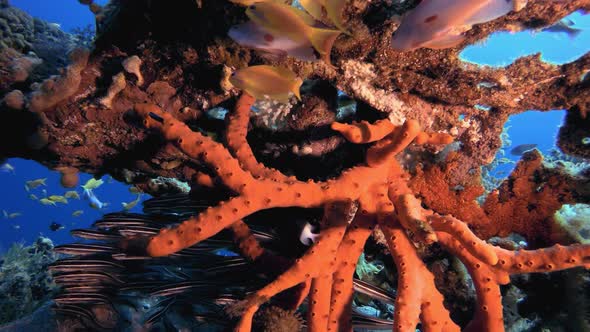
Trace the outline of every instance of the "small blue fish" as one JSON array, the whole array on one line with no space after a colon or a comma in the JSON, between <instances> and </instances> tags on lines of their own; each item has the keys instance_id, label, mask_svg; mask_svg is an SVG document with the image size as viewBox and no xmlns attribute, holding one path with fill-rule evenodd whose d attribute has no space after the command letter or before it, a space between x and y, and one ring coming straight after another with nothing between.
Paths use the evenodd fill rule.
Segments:
<instances>
[{"instance_id":1,"label":"small blue fish","mask_svg":"<svg viewBox=\"0 0 590 332\"><path fill-rule=\"evenodd\" d=\"M575 26L575 22L570 19L564 18L555 24L546 28L545 27L542 31L546 32L561 33L565 33L570 38L574 38L579 34L583 31L582 30L578 28L574 27Z\"/></svg>"},{"instance_id":2,"label":"small blue fish","mask_svg":"<svg viewBox=\"0 0 590 332\"><path fill-rule=\"evenodd\" d=\"M84 193L83 196L89 200L89 206L95 209L99 209L99 210L107 206L108 206L109 203L104 203L99 200L96 196L91 189L84 189Z\"/></svg>"},{"instance_id":3,"label":"small blue fish","mask_svg":"<svg viewBox=\"0 0 590 332\"><path fill-rule=\"evenodd\" d=\"M15 174L15 170L13 166L8 163L7 163L0 165L0 171L4 172L9 173Z\"/></svg>"},{"instance_id":4,"label":"small blue fish","mask_svg":"<svg viewBox=\"0 0 590 332\"><path fill-rule=\"evenodd\" d=\"M54 232L62 229L65 228L64 226L58 223L54 222L53 222L49 225L49 229Z\"/></svg>"},{"instance_id":5,"label":"small blue fish","mask_svg":"<svg viewBox=\"0 0 590 332\"><path fill-rule=\"evenodd\" d=\"M537 144L521 144L516 146L510 150L510 154L516 156L520 156L524 154L524 153L537 147Z\"/></svg>"}]
</instances>

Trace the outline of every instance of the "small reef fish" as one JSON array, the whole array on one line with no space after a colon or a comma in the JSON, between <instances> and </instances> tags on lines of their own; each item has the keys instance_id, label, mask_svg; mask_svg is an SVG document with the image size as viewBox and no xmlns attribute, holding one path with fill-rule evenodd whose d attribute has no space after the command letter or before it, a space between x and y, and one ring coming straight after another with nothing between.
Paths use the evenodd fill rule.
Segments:
<instances>
[{"instance_id":1,"label":"small reef fish","mask_svg":"<svg viewBox=\"0 0 590 332\"><path fill-rule=\"evenodd\" d=\"M318 21L322 19L323 15L323 7L325 7L326 0L299 0L299 3L303 9Z\"/></svg>"},{"instance_id":2,"label":"small reef fish","mask_svg":"<svg viewBox=\"0 0 590 332\"><path fill-rule=\"evenodd\" d=\"M6 212L8 211L2 210L4 218L7 219L12 219L18 217L22 215L22 213L18 212L10 213Z\"/></svg>"},{"instance_id":3,"label":"small reef fish","mask_svg":"<svg viewBox=\"0 0 590 332\"><path fill-rule=\"evenodd\" d=\"M73 212L72 215L72 216L77 217L83 214L85 212L82 210L77 210Z\"/></svg>"},{"instance_id":4,"label":"small reef fish","mask_svg":"<svg viewBox=\"0 0 590 332\"><path fill-rule=\"evenodd\" d=\"M246 11L246 15L257 25L274 36L285 36L299 44L303 44L309 42L320 55L325 62L330 65L330 57L331 49L336 39L342 32L337 30L315 27L316 22L314 18L303 11L289 5L277 2L271 1L258 3L249 6Z\"/></svg>"},{"instance_id":5,"label":"small reef fish","mask_svg":"<svg viewBox=\"0 0 590 332\"><path fill-rule=\"evenodd\" d=\"M86 190L93 190L101 186L104 182L101 178L97 180L93 178L91 178L81 187L85 189Z\"/></svg>"},{"instance_id":6,"label":"small reef fish","mask_svg":"<svg viewBox=\"0 0 590 332\"><path fill-rule=\"evenodd\" d=\"M107 204L109 203L104 203L99 200L95 195L93 191L85 188L83 196L87 198L89 201L90 208L91 207L95 209L99 209L99 210L109 205Z\"/></svg>"},{"instance_id":7,"label":"small reef fish","mask_svg":"<svg viewBox=\"0 0 590 332\"><path fill-rule=\"evenodd\" d=\"M435 49L451 48L461 43L464 39L463 33L471 29L473 25L490 21L507 14L511 11L520 9L523 0L430 0L421 2L403 18L401 23L392 38L392 47L399 51L409 51L423 47Z\"/></svg>"},{"instance_id":8,"label":"small reef fish","mask_svg":"<svg viewBox=\"0 0 590 332\"><path fill-rule=\"evenodd\" d=\"M323 16L323 7L325 10L328 18L339 30L345 31L342 21L342 12L347 0L299 0L299 4L314 18L319 21ZM280 2L276 0L229 0L233 3L244 6L250 6L256 3L271 1Z\"/></svg>"},{"instance_id":9,"label":"small reef fish","mask_svg":"<svg viewBox=\"0 0 590 332\"><path fill-rule=\"evenodd\" d=\"M41 178L39 179L27 181L25 183L25 188L28 192L30 189L34 189L40 186L46 186L46 182L47 178Z\"/></svg>"},{"instance_id":10,"label":"small reef fish","mask_svg":"<svg viewBox=\"0 0 590 332\"><path fill-rule=\"evenodd\" d=\"M230 82L236 87L245 91L257 99L262 99L266 96L282 102L287 102L289 98L289 93L293 93L301 101L299 89L303 81L294 73L288 69L266 65L260 65L243 68L234 72L230 78Z\"/></svg>"},{"instance_id":11,"label":"small reef fish","mask_svg":"<svg viewBox=\"0 0 590 332\"><path fill-rule=\"evenodd\" d=\"M503 157L505 158L500 158L498 161L499 163L504 164L510 164L515 163L514 161L508 158L507 158Z\"/></svg>"},{"instance_id":12,"label":"small reef fish","mask_svg":"<svg viewBox=\"0 0 590 332\"><path fill-rule=\"evenodd\" d=\"M32 200L38 200L38 197L34 194L29 194L29 198Z\"/></svg>"},{"instance_id":13,"label":"small reef fish","mask_svg":"<svg viewBox=\"0 0 590 332\"><path fill-rule=\"evenodd\" d=\"M181 165L183 161L178 159L170 161L165 161L160 164L160 167L165 170L170 170L176 168ZM208 134L207 136L208 136L212 137Z\"/></svg>"},{"instance_id":14,"label":"small reef fish","mask_svg":"<svg viewBox=\"0 0 590 332\"><path fill-rule=\"evenodd\" d=\"M582 29L577 28L573 27L576 23L574 21L570 19L564 18L557 23L553 25L543 29L542 31L547 32L559 33L563 33L567 34L569 38L575 38L578 34L582 32Z\"/></svg>"},{"instance_id":15,"label":"small reef fish","mask_svg":"<svg viewBox=\"0 0 590 332\"><path fill-rule=\"evenodd\" d=\"M520 156L524 154L524 153L537 147L537 144L520 144L522 145L518 145L510 150L510 154L516 156Z\"/></svg>"},{"instance_id":16,"label":"small reef fish","mask_svg":"<svg viewBox=\"0 0 590 332\"><path fill-rule=\"evenodd\" d=\"M8 163L6 163L0 166L0 171L10 173L15 174L15 168L11 165Z\"/></svg>"},{"instance_id":17,"label":"small reef fish","mask_svg":"<svg viewBox=\"0 0 590 332\"><path fill-rule=\"evenodd\" d=\"M52 195L48 197L49 200L54 202L58 202L63 204L67 204L68 202L68 201L64 196L56 195Z\"/></svg>"},{"instance_id":18,"label":"small reef fish","mask_svg":"<svg viewBox=\"0 0 590 332\"><path fill-rule=\"evenodd\" d=\"M320 234L315 233L313 232L315 227L307 221L300 234L300 235L299 239L301 243L307 246L311 245L317 241L320 235Z\"/></svg>"},{"instance_id":19,"label":"small reef fish","mask_svg":"<svg viewBox=\"0 0 590 332\"><path fill-rule=\"evenodd\" d=\"M51 205L56 206L56 202L53 201L48 199L49 198L43 198L39 200L40 203L44 205Z\"/></svg>"},{"instance_id":20,"label":"small reef fish","mask_svg":"<svg viewBox=\"0 0 590 332\"><path fill-rule=\"evenodd\" d=\"M54 222L53 222L49 225L49 229L54 232L65 228L64 226L58 223Z\"/></svg>"},{"instance_id":21,"label":"small reef fish","mask_svg":"<svg viewBox=\"0 0 590 332\"><path fill-rule=\"evenodd\" d=\"M67 191L64 195L65 198L78 199L79 201L80 197L78 193L77 192L77 191Z\"/></svg>"},{"instance_id":22,"label":"small reef fish","mask_svg":"<svg viewBox=\"0 0 590 332\"><path fill-rule=\"evenodd\" d=\"M300 5L313 17L317 20L321 20L323 13L322 7L326 12L328 18L338 29L342 31L347 31L342 20L342 13L346 4L347 0L299 0Z\"/></svg>"},{"instance_id":23,"label":"small reef fish","mask_svg":"<svg viewBox=\"0 0 590 332\"><path fill-rule=\"evenodd\" d=\"M284 35L278 35L263 29L264 28L251 21L249 21L231 27L228 33L229 37L242 46L254 49L263 52L265 57L278 60L290 56L300 60L313 62L319 60L319 58L310 42L306 40L302 41L296 41Z\"/></svg>"},{"instance_id":24,"label":"small reef fish","mask_svg":"<svg viewBox=\"0 0 590 332\"><path fill-rule=\"evenodd\" d=\"M122 202L121 204L123 205L123 209L127 211L128 210L132 209L134 207L140 202L141 194L138 194L136 199L135 200L128 203Z\"/></svg>"}]
</instances>

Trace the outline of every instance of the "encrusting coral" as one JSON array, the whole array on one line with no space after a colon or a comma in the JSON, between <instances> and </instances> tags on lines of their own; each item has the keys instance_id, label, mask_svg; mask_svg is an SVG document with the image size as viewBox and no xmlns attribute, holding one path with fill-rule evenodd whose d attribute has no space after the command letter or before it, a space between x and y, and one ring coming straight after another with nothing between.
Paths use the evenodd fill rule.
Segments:
<instances>
[{"instance_id":1,"label":"encrusting coral","mask_svg":"<svg viewBox=\"0 0 590 332\"><path fill-rule=\"evenodd\" d=\"M444 165L433 165L427 169L418 168L416 176L412 178L410 186L418 195L424 197L424 203L440 213L452 214L469 224L480 237L487 239L494 236L506 236L512 233L519 233L532 243L555 243L551 239L551 220L554 213L564 204L569 204L577 200L584 200L583 191L575 188L580 184L571 176L555 170L547 169L543 164L543 157L538 151L534 150L525 154L512 173L499 187L488 195L481 206L477 203L476 198L482 194L484 190L479 183L479 174L474 174L459 184L460 190L448 185L454 169L460 168L460 162L455 155L450 155Z\"/></svg>"},{"instance_id":2,"label":"encrusting coral","mask_svg":"<svg viewBox=\"0 0 590 332\"><path fill-rule=\"evenodd\" d=\"M227 148L205 136L192 130L169 114L163 113L156 105L136 104L135 109L148 128L159 130L165 139L173 143L189 157L202 160L213 168L217 178L237 195L170 229L165 229L149 239L135 238L122 242L130 251L144 248L149 256L165 256L189 247L212 236L256 211L278 207L298 206L307 208L323 206L325 212L319 239L306 253L272 282L232 307L232 311L241 317L235 331L250 331L252 320L259 306L281 292L299 284L310 282L308 323L312 331L346 331L351 329L352 276L365 242L376 226L384 233L387 244L399 271L398 292L395 306L394 331L410 331L421 321L425 329L441 331L459 330L443 304L443 297L435 287L433 276L419 257L408 233L417 241L426 244L437 242L459 258L467 267L474 281L478 299L476 314L467 329L473 331L503 331L502 309L499 285L508 283L510 274L553 271L579 266L590 267L590 245L555 246L545 249L508 251L489 244L477 237L465 223L449 215L441 215L423 208L408 186L409 177L394 158L411 144L449 144L453 138L446 134L422 132L417 121L408 120L401 126L394 126L387 122L342 124L335 123L331 126L353 143L375 143L367 150L365 164L345 171L336 178L321 182L302 182L259 164L245 140L250 108L255 100L244 93L238 101L234 113L230 114L227 135Z\"/></svg>"},{"instance_id":3,"label":"encrusting coral","mask_svg":"<svg viewBox=\"0 0 590 332\"><path fill-rule=\"evenodd\" d=\"M70 56L73 63L67 67L63 76L50 77L41 83L38 89L31 94L29 109L34 112L39 112L47 109L55 105L59 102L71 96L77 91L82 79L81 72L87 65L89 55L88 51L81 49L76 49Z\"/></svg>"}]
</instances>

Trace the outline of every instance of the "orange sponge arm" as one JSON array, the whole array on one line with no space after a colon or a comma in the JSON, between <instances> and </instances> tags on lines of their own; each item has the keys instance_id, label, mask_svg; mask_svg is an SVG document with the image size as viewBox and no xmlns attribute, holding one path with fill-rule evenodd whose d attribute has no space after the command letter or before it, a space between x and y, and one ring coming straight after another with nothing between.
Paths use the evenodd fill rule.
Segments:
<instances>
[{"instance_id":1,"label":"orange sponge arm","mask_svg":"<svg viewBox=\"0 0 590 332\"><path fill-rule=\"evenodd\" d=\"M384 163L389 160L392 160L394 155L404 150L407 146L411 144L414 139L421 131L418 122L414 120L407 120L402 127L394 131L390 135L379 141L372 147L368 150L366 162L370 166L376 166Z\"/></svg>"},{"instance_id":2,"label":"orange sponge arm","mask_svg":"<svg viewBox=\"0 0 590 332\"><path fill-rule=\"evenodd\" d=\"M231 225L230 228L233 234L234 241L238 247L240 252L242 256L250 261L254 261L258 259L264 252L264 250L256 239L251 233L249 228L242 220L238 220Z\"/></svg>"},{"instance_id":3,"label":"orange sponge arm","mask_svg":"<svg viewBox=\"0 0 590 332\"><path fill-rule=\"evenodd\" d=\"M290 178L275 169L268 168L257 161L246 139L247 134L251 108L255 101L255 98L244 92L239 98L233 112L228 115L228 122L226 132L226 140L228 147L232 153L241 163L243 168L251 172L254 176L258 176L281 181L285 181Z\"/></svg>"},{"instance_id":4,"label":"orange sponge arm","mask_svg":"<svg viewBox=\"0 0 590 332\"><path fill-rule=\"evenodd\" d=\"M327 274L318 276L312 279L310 292L308 302L308 313L307 318L309 331L327 331L328 322L331 305L331 292L333 280L332 274Z\"/></svg>"},{"instance_id":5,"label":"orange sponge arm","mask_svg":"<svg viewBox=\"0 0 590 332\"><path fill-rule=\"evenodd\" d=\"M366 122L368 121L354 122L351 124L347 124L336 122L332 123L331 128L336 131L340 132L349 142L360 144L374 142L383 138L392 132L397 127L386 119L377 121L373 124Z\"/></svg>"},{"instance_id":6,"label":"orange sponge arm","mask_svg":"<svg viewBox=\"0 0 590 332\"><path fill-rule=\"evenodd\" d=\"M351 318L351 314L353 295L353 278L357 263L360 256L364 249L364 245L371 233L375 224L374 216L358 214L347 231L338 249L336 269L333 275L333 281L331 293L331 304L330 317L328 321L328 331L352 331Z\"/></svg>"},{"instance_id":7,"label":"orange sponge arm","mask_svg":"<svg viewBox=\"0 0 590 332\"><path fill-rule=\"evenodd\" d=\"M388 222L380 222L379 226L384 233L387 243L398 269L398 292L395 305L394 322L393 332L413 331L418 323L421 311L423 312L422 321L426 331L460 331L459 327L450 319L448 310L443 306L443 297L435 287L433 275L426 267L417 254L414 246L408 238L404 230L389 219Z\"/></svg>"},{"instance_id":8,"label":"orange sponge arm","mask_svg":"<svg viewBox=\"0 0 590 332\"><path fill-rule=\"evenodd\" d=\"M136 104L134 108L137 113L142 116L146 127L160 130L166 140L173 142L181 151L192 158L201 159L213 167L225 184L233 190L239 192L242 185L255 182L252 175L241 168L238 161L232 157L228 150L222 145L208 137L197 132L193 132L188 126L174 118L172 115L162 112L157 106L149 104Z\"/></svg>"},{"instance_id":9,"label":"orange sponge arm","mask_svg":"<svg viewBox=\"0 0 590 332\"><path fill-rule=\"evenodd\" d=\"M216 234L225 228L231 225L237 220L241 219L262 208L260 202L253 202L241 197L236 197L215 207L209 208L198 215L183 222L173 229L162 229L159 234L151 238L148 243L146 250L149 255L153 257L165 256L191 246Z\"/></svg>"},{"instance_id":10,"label":"orange sponge arm","mask_svg":"<svg viewBox=\"0 0 590 332\"><path fill-rule=\"evenodd\" d=\"M392 198L396 209L396 213L399 221L404 228L411 231L423 242L428 244L436 242L437 238L430 224L428 223L426 214L430 212L422 208L421 203L413 194L404 194Z\"/></svg>"},{"instance_id":11,"label":"orange sponge arm","mask_svg":"<svg viewBox=\"0 0 590 332\"><path fill-rule=\"evenodd\" d=\"M440 216L435 214L429 217L432 226L437 232L440 231L447 233L460 242L467 251L472 255L486 264L491 265L498 263L498 255L493 246L490 245L476 236L469 228L466 223L460 221L451 216Z\"/></svg>"},{"instance_id":12,"label":"orange sponge arm","mask_svg":"<svg viewBox=\"0 0 590 332\"><path fill-rule=\"evenodd\" d=\"M472 255L460 243L449 234L440 232L438 234L439 242L454 255L458 257L466 266L471 276L476 290L477 302L475 313L473 318L470 322L465 330L470 332L483 331L504 331L503 312L502 301L499 284L499 280L508 279L508 274L503 272L494 270L480 261Z\"/></svg>"},{"instance_id":13,"label":"orange sponge arm","mask_svg":"<svg viewBox=\"0 0 590 332\"><path fill-rule=\"evenodd\" d=\"M440 244L460 259L464 263L472 277L476 290L478 302L474 317L465 330L470 331L503 331L503 309L501 301L500 285L509 283L511 274L538 272L547 272L571 268L577 266L583 266L590 269L590 245L574 245L565 247L558 245L549 248L534 250L524 250L510 251L488 244L484 242L480 243L473 239L474 236L464 223L451 217L437 218L433 222Z\"/></svg>"},{"instance_id":14,"label":"orange sponge arm","mask_svg":"<svg viewBox=\"0 0 590 332\"><path fill-rule=\"evenodd\" d=\"M578 266L582 266L587 269L590 269L590 245L586 244L575 244L570 246L555 245L548 248L533 250L525 250L511 251L492 246L496 252L499 259L497 267L511 274L522 273L543 272L547 272L573 268Z\"/></svg>"}]
</instances>

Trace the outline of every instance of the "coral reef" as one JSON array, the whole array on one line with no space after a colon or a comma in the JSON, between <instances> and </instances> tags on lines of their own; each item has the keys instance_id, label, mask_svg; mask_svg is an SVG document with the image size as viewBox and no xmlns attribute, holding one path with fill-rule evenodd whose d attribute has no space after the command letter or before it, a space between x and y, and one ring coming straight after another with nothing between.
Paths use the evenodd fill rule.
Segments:
<instances>
[{"instance_id":1,"label":"coral reef","mask_svg":"<svg viewBox=\"0 0 590 332\"><path fill-rule=\"evenodd\" d=\"M54 283L47 267L57 259L57 255L52 252L53 244L51 240L40 236L33 245L27 246L16 243L5 253L0 258L0 291L3 295L0 301L0 325L31 314L57 293L57 287Z\"/></svg>"},{"instance_id":2,"label":"coral reef","mask_svg":"<svg viewBox=\"0 0 590 332\"><path fill-rule=\"evenodd\" d=\"M6 3L0 6L0 62L2 69L0 73L0 91L5 92L11 85L18 88L20 83L24 81L30 76L28 84L58 73L59 68L68 64L67 54L77 46L82 44L77 38L61 30L57 24L47 22L33 17L19 9L12 7ZM34 65L38 67L32 70Z\"/></svg>"},{"instance_id":3,"label":"coral reef","mask_svg":"<svg viewBox=\"0 0 590 332\"><path fill-rule=\"evenodd\" d=\"M393 158L411 144L449 144L453 139L447 134L421 132L416 121L408 120L400 127L384 119L372 124L365 122L348 124L332 123L333 128L354 144L376 142L366 153L365 163L344 172L336 178L323 182L310 181L304 182L258 163L245 139L250 109L255 100L243 93L230 116L226 136L227 148L208 137L191 130L183 123L153 104L136 104L135 110L145 126L156 129L191 159L201 159L214 169L215 182L221 182L235 194L224 200L171 228L164 228L150 238L127 232L121 234L127 237L117 241L126 255L161 257L179 252L208 239L227 228L232 230L240 251L247 259L254 261L269 259L264 248L249 233L248 226L240 220L261 210L282 207L324 207L324 216L320 224L320 234L313 246L271 282L230 306L230 312L240 318L235 330L249 331L258 308L280 293L301 284L309 292L307 322L311 330L351 330L353 322L351 309L354 271L366 241L376 227L381 231L398 270L398 281L393 326L395 331L405 331L415 328L419 321L428 329L458 330L459 326L451 320L449 313L443 304L444 298L435 285L434 276L419 257L410 237L423 245L436 243L462 261L473 280L477 297L474 316L466 326L466 330L502 330L504 325L500 286L510 282L510 276L524 273L553 271L580 266L588 267L590 248L586 245L558 246L535 250L507 250L487 243L476 236L465 223L449 215L441 215L423 207L408 186L410 177ZM538 153L532 151L520 167L537 169L540 161ZM78 254L82 248L74 245L63 253ZM68 301L78 294L64 294L59 301ZM517 180L523 171L517 167L513 175ZM311 270L309 266L322 266ZM518 196L512 202L518 204Z\"/></svg>"},{"instance_id":4,"label":"coral reef","mask_svg":"<svg viewBox=\"0 0 590 332\"><path fill-rule=\"evenodd\" d=\"M580 79L589 66L589 54L564 65L545 64L538 55L523 57L504 68L482 67L459 60L460 49L500 30L548 27L575 10L590 10L589 0L531 1L519 11L472 27L458 46L437 50L422 48L402 53L391 48L391 35L401 23L397 17L410 11L419 1L347 1L342 16L351 33L335 40L330 65L323 61L311 63L288 58L272 59L235 43L226 35L231 26L245 21L243 8L229 1L212 0L164 2L146 1L112 1L104 7L82 0L96 16L98 33L91 51L73 50L70 64L56 77L28 75L26 81L44 81L30 86L11 78L2 82L0 141L0 159L15 156L35 159L54 169L71 169L98 174L106 173L157 195L170 191L191 193L145 204L156 216L113 215L109 225L77 233L102 243L60 248L63 253L79 256L83 266L98 257L95 271L84 275L83 270L64 270L57 275L67 291L56 298L57 312L67 320L77 315L80 324L99 329L112 328L123 321L112 318L121 313L133 327L157 324L159 328L182 328L180 307L191 308L195 325L201 309L190 299L199 283L191 283L196 252L225 232L231 233L242 260L257 267L266 278L227 281L243 292L226 302L229 312L239 318L235 330L248 331L259 307L284 301L282 308L292 312L307 298L306 324L310 331L347 331L354 327L393 325L395 331L412 331L420 321L422 329L492 331L529 324L513 310L520 293L515 289L502 301L501 286L534 271L542 273L589 265L589 244L561 246L567 241L557 233L553 215L566 205L588 204L588 171L570 172L554 160L547 162L537 150L525 153L510 176L495 187L482 185L481 167L491 163L502 144L501 133L508 116L529 110L568 109L557 143L564 153L587 159L589 94L588 79ZM301 103L278 104L268 100L255 101L226 83L232 70L267 63L284 66L305 79ZM383 273L395 274L395 298L374 289L368 292L394 304L393 320L357 314L352 291L366 285L354 281L359 256L374 237L388 263ZM283 231L298 222L284 216L289 207L307 211L304 220L320 226L316 242L308 249L289 255L271 249L251 227L267 210L274 211ZM142 274L154 275L175 264L182 269L160 279L162 289L141 293ZM16 50L5 59L21 59L35 45L28 33L6 46ZM136 297L134 305L109 307L112 294L99 292L106 289ZM354 112L343 112L341 91L355 103ZM91 294L72 283L92 280ZM215 260L228 261L206 250L207 265ZM165 302L149 303L153 294L164 296ZM363 312L388 312L366 304ZM68 260L58 263L56 269L68 269ZM180 295L182 302L169 300L169 295ZM449 307L449 298L462 299ZM121 286L131 280L137 288ZM522 235L522 245L511 238ZM173 208L168 205L179 200L183 203Z\"/></svg>"}]
</instances>

